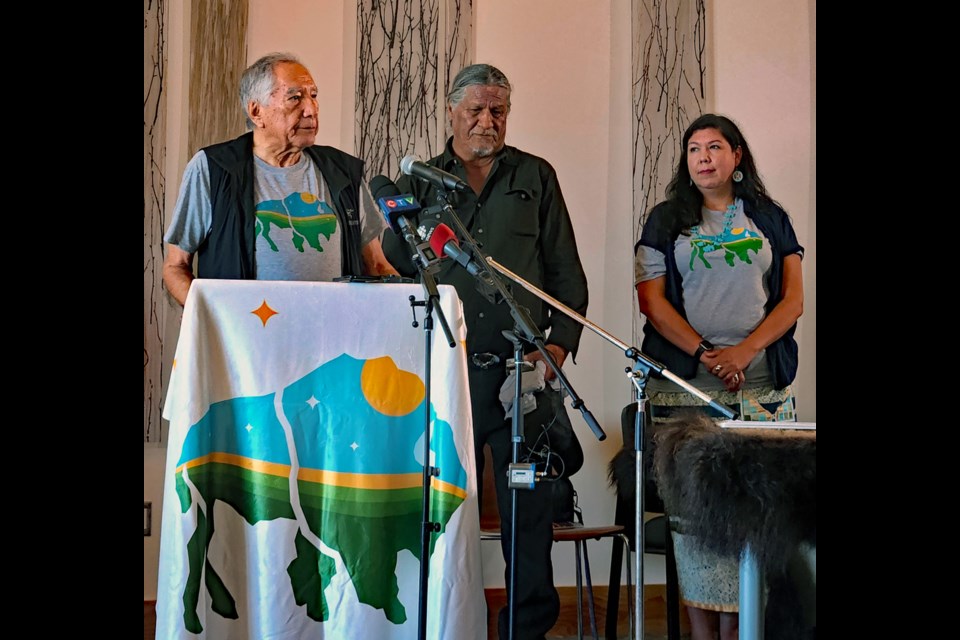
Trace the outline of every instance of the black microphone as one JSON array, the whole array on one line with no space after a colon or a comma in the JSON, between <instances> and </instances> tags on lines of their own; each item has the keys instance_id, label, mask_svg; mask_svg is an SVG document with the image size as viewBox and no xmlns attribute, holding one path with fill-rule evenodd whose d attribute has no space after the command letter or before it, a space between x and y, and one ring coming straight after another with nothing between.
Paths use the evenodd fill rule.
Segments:
<instances>
[{"instance_id":1,"label":"black microphone","mask_svg":"<svg viewBox=\"0 0 960 640\"><path fill-rule=\"evenodd\" d=\"M410 219L415 218L421 209L419 203L412 194L401 194L396 184L386 176L378 175L371 180L370 185L371 191L381 211L395 233L403 236L414 252L414 257L422 268L434 271L439 270L439 257L433 250L428 242L418 234Z\"/></svg>"},{"instance_id":2,"label":"black microphone","mask_svg":"<svg viewBox=\"0 0 960 640\"><path fill-rule=\"evenodd\" d=\"M468 253L460 248L459 243L452 229L441 222L432 232L429 236L430 246L437 255L445 255L451 258L467 270L473 277L479 277L486 272Z\"/></svg>"},{"instance_id":3,"label":"black microphone","mask_svg":"<svg viewBox=\"0 0 960 640\"><path fill-rule=\"evenodd\" d=\"M430 183L436 188L453 191L464 192L471 190L468 184L456 176L421 161L413 155L409 155L400 160L400 168L403 174L413 176Z\"/></svg>"}]
</instances>

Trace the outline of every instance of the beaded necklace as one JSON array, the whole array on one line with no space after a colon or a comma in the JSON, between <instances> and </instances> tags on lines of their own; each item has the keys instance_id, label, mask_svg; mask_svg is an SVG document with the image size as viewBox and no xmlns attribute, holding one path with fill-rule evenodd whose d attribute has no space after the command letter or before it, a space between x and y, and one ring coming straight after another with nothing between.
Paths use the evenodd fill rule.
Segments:
<instances>
[{"instance_id":1,"label":"beaded necklace","mask_svg":"<svg viewBox=\"0 0 960 640\"><path fill-rule=\"evenodd\" d=\"M732 229L733 221L736 215L737 209L736 199L733 204L727 206L725 213L723 215L723 227L719 237L724 237L728 236ZM700 233L700 225L694 225L691 229L691 235L694 237L702 237Z\"/></svg>"}]
</instances>

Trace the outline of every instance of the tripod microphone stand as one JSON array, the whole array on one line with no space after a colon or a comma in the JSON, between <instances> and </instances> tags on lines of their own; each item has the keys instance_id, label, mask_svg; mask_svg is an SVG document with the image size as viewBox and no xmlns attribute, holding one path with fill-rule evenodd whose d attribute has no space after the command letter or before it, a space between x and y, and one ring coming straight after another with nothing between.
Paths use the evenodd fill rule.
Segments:
<instances>
[{"instance_id":1,"label":"tripod microphone stand","mask_svg":"<svg viewBox=\"0 0 960 640\"><path fill-rule=\"evenodd\" d=\"M544 301L623 350L625 355L635 362L634 369L627 368L628 376L636 388L637 414L634 431L635 463L635 512L634 517L635 553L634 570L637 577L637 587L634 592L634 605L635 619L633 625L638 640L643 639L643 601L642 594L643 576L644 532L642 520L644 511L644 463L643 456L644 430L648 426L649 409L645 392L645 387L651 369L699 398L726 417L733 419L736 415L726 407L716 402L708 395L674 374L658 362L645 356L640 350L626 344L491 258L487 258L488 264Z\"/></svg>"},{"instance_id":2,"label":"tripod microphone stand","mask_svg":"<svg viewBox=\"0 0 960 640\"><path fill-rule=\"evenodd\" d=\"M510 549L508 599L508 639L513 640L515 632L515 597L517 582L517 491L522 489L533 490L536 482L536 473L534 465L520 465L519 460L524 438L522 402L523 342L534 345L571 398L571 405L580 411L588 425L599 440L604 440L606 435L594 417L577 394L545 345L545 338L525 308L518 304L500 278L486 266L493 261L486 257L470 234L449 202L445 190L437 189L437 200L452 221L476 260L470 259L465 253L455 260L475 277L489 300L494 303L505 302L514 321L514 331L501 332L513 345L516 378L511 423L511 462L509 466L508 485L511 491Z\"/></svg>"},{"instance_id":3,"label":"tripod microphone stand","mask_svg":"<svg viewBox=\"0 0 960 640\"><path fill-rule=\"evenodd\" d=\"M433 477L439 476L440 469L431 465L430 460L431 430L430 426L431 412L431 376L433 314L435 310L449 347L454 348L456 344L442 310L439 292L434 275L437 263L430 264L422 252L417 250L416 243L412 237L407 239L414 249L412 260L417 269L424 292L424 301L417 301L414 295L409 296L410 305L414 313L413 328L418 326L415 310L417 306L424 306L424 385L425 389L424 408L425 413L423 451L421 541L419 587L418 632L418 640L426 640L427 609L429 573L429 552L432 535L440 530L440 524L430 520L430 490Z\"/></svg>"}]
</instances>

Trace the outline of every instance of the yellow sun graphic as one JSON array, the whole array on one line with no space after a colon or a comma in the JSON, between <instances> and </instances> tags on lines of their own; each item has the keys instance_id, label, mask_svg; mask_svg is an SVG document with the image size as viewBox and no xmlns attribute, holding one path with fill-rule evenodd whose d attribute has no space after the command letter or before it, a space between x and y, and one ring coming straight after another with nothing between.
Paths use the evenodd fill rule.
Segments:
<instances>
[{"instance_id":1,"label":"yellow sun graphic","mask_svg":"<svg viewBox=\"0 0 960 640\"><path fill-rule=\"evenodd\" d=\"M409 414L421 404L425 396L425 387L419 377L412 373L399 370L390 356L386 356L368 360L364 365L361 375L361 388L368 403L381 413L391 416L401 416Z\"/></svg>"}]
</instances>

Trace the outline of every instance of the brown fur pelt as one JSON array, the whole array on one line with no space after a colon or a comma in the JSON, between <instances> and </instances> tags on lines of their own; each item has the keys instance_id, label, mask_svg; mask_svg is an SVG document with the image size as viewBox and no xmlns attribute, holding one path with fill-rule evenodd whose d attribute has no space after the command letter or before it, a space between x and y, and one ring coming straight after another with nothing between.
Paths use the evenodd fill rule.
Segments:
<instances>
[{"instance_id":1,"label":"brown fur pelt","mask_svg":"<svg viewBox=\"0 0 960 640\"><path fill-rule=\"evenodd\" d=\"M636 405L632 403L625 406L621 413L621 425L625 444L608 465L608 484L615 488L620 499L630 505L634 505L635 467L636 452L634 448L635 440ZM655 435L661 425L649 424L644 429L644 441L643 450L645 491L644 496L644 508L646 512L664 513L664 503L659 495L653 471L653 452L655 445ZM632 536L632 519L631 517L628 535Z\"/></svg>"},{"instance_id":2,"label":"brown fur pelt","mask_svg":"<svg viewBox=\"0 0 960 640\"><path fill-rule=\"evenodd\" d=\"M684 519L684 531L695 535L694 540L722 554L737 556L748 542L756 554L769 590L765 610L765 637L781 640L806 640L815 637L815 584L797 552L800 541L816 545L816 433L762 431L748 433L720 428L698 411L679 412L671 423L657 423L647 430L644 448L645 511L665 511ZM633 505L636 455L630 433L624 434L628 441L609 463L608 478L621 500ZM631 415L623 415L629 425Z\"/></svg>"},{"instance_id":3,"label":"brown fur pelt","mask_svg":"<svg viewBox=\"0 0 960 640\"><path fill-rule=\"evenodd\" d=\"M615 488L619 497L632 505L634 501L635 471L635 464L636 450L629 444L625 443L610 462L608 466L608 479L609 485ZM647 450L645 454L645 474L644 478L648 486L652 480L652 457ZM646 511L662 511L662 509L653 509L650 504L645 504ZM651 494L647 493L647 498Z\"/></svg>"},{"instance_id":4,"label":"brown fur pelt","mask_svg":"<svg viewBox=\"0 0 960 640\"><path fill-rule=\"evenodd\" d=\"M658 431L654 462L654 471L667 512L682 519L685 532L697 537L700 543L720 554L737 556L747 543L754 552L761 568L769 578L782 573L801 541L816 545L816 434L769 431L758 433L722 429L700 413L687 415Z\"/></svg>"}]
</instances>

